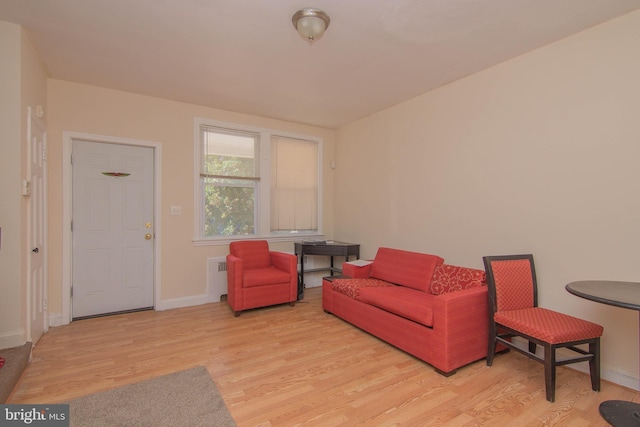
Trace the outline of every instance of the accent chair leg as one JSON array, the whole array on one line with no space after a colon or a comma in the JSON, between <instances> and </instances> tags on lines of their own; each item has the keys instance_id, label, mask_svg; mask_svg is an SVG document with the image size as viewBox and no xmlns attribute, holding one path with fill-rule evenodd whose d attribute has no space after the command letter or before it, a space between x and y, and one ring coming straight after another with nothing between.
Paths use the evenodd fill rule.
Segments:
<instances>
[{"instance_id":1,"label":"accent chair leg","mask_svg":"<svg viewBox=\"0 0 640 427\"><path fill-rule=\"evenodd\" d=\"M593 341L589 343L589 353L593 354L593 358L589 360L589 365L592 388L595 391L600 391L600 384L601 380L600 375L600 337L596 337Z\"/></svg>"},{"instance_id":2,"label":"accent chair leg","mask_svg":"<svg viewBox=\"0 0 640 427\"><path fill-rule=\"evenodd\" d=\"M535 342L529 341L528 347L528 351L533 354L537 353L536 352L537 346Z\"/></svg>"},{"instance_id":3,"label":"accent chair leg","mask_svg":"<svg viewBox=\"0 0 640 427\"><path fill-rule=\"evenodd\" d=\"M291 301L293 302L289 302L289 305L292 307L296 306L295 305L295 301Z\"/></svg>"},{"instance_id":4,"label":"accent chair leg","mask_svg":"<svg viewBox=\"0 0 640 427\"><path fill-rule=\"evenodd\" d=\"M545 382L546 398L548 401L553 403L555 399L556 366L555 362L556 356L556 350L555 345L551 344L544 344L544 360Z\"/></svg>"},{"instance_id":5,"label":"accent chair leg","mask_svg":"<svg viewBox=\"0 0 640 427\"><path fill-rule=\"evenodd\" d=\"M242 311L234 311L234 315L235 317L239 317Z\"/></svg>"},{"instance_id":6,"label":"accent chair leg","mask_svg":"<svg viewBox=\"0 0 640 427\"><path fill-rule=\"evenodd\" d=\"M494 357L496 348L496 342L497 326L493 323L489 325L488 343L487 354L486 362L487 366L491 366L493 362Z\"/></svg>"}]
</instances>

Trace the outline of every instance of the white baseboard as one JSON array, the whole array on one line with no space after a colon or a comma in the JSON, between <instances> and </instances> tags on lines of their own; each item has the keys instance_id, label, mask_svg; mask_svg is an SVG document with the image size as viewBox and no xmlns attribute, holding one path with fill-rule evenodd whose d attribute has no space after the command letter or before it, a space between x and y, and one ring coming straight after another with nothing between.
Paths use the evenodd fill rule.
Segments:
<instances>
[{"instance_id":1,"label":"white baseboard","mask_svg":"<svg viewBox=\"0 0 640 427\"><path fill-rule=\"evenodd\" d=\"M201 295L170 299L160 301L155 308L155 310L160 311L168 310L170 309L194 306L220 301L220 296L216 295L208 295L204 294ZM62 313L49 313L49 326L52 327L62 326L70 322L64 322ZM1 336L0 341L1 343Z\"/></svg>"},{"instance_id":2,"label":"white baseboard","mask_svg":"<svg viewBox=\"0 0 640 427\"><path fill-rule=\"evenodd\" d=\"M216 302L220 301L219 296L217 299L215 295L208 295L204 294L202 295L194 296L177 298L173 299L163 300L154 308L158 311L162 311L172 309L199 305Z\"/></svg>"},{"instance_id":3,"label":"white baseboard","mask_svg":"<svg viewBox=\"0 0 640 427\"><path fill-rule=\"evenodd\" d=\"M12 348L24 345L26 342L24 330L20 329L21 330L12 331L0 334L0 349Z\"/></svg>"},{"instance_id":4,"label":"white baseboard","mask_svg":"<svg viewBox=\"0 0 640 427\"><path fill-rule=\"evenodd\" d=\"M56 327L61 326L65 324L68 324L68 322L64 323L62 313L49 313L49 327Z\"/></svg>"},{"instance_id":5,"label":"white baseboard","mask_svg":"<svg viewBox=\"0 0 640 427\"><path fill-rule=\"evenodd\" d=\"M639 379L624 373L601 368L601 379L633 390L640 391ZM590 375L587 362L568 365L564 365L568 368Z\"/></svg>"},{"instance_id":6,"label":"white baseboard","mask_svg":"<svg viewBox=\"0 0 640 427\"><path fill-rule=\"evenodd\" d=\"M626 374L610 370L604 369L601 374L601 378L616 384L629 388L633 390L640 391L640 379Z\"/></svg>"}]
</instances>

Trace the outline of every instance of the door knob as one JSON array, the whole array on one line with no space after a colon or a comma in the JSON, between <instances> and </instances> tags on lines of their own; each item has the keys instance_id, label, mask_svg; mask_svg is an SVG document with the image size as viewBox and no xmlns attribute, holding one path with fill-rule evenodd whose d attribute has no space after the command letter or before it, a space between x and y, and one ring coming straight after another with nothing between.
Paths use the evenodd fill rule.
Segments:
<instances>
[{"instance_id":1,"label":"door knob","mask_svg":"<svg viewBox=\"0 0 640 427\"><path fill-rule=\"evenodd\" d=\"M150 240L152 237L152 235L148 233L148 234L145 235L145 239L148 240Z\"/></svg>"},{"instance_id":2,"label":"door knob","mask_svg":"<svg viewBox=\"0 0 640 427\"><path fill-rule=\"evenodd\" d=\"M34 249L33 247L32 252L37 254L38 252L39 254L39 248L37 247L35 248Z\"/></svg>"}]
</instances>

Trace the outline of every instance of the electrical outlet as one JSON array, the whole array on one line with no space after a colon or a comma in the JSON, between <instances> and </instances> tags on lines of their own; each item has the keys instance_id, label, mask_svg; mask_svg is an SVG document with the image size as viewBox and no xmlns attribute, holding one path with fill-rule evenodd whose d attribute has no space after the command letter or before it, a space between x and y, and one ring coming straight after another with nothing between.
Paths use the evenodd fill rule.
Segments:
<instances>
[{"instance_id":1,"label":"electrical outlet","mask_svg":"<svg viewBox=\"0 0 640 427\"><path fill-rule=\"evenodd\" d=\"M181 207L179 206L171 206L170 212L172 216L177 216L181 215Z\"/></svg>"}]
</instances>

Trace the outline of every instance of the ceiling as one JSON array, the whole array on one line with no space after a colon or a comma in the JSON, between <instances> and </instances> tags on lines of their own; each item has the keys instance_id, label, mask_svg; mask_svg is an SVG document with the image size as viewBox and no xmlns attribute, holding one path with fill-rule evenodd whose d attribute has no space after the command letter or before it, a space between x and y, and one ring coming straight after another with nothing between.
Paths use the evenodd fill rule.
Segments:
<instances>
[{"instance_id":1,"label":"ceiling","mask_svg":"<svg viewBox=\"0 0 640 427\"><path fill-rule=\"evenodd\" d=\"M613 18L640 8L640 0L317 0L313 1L279 0L0 0L0 20L21 24L33 40L50 77L222 109L318 126L333 129ZM307 6L321 8L330 15L331 23L323 38L310 45L294 31L291 21L292 13Z\"/></svg>"}]
</instances>

